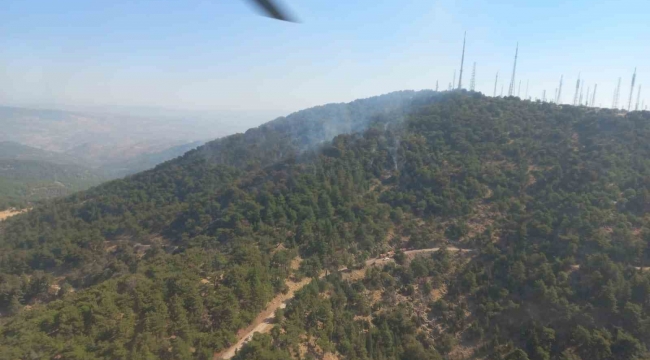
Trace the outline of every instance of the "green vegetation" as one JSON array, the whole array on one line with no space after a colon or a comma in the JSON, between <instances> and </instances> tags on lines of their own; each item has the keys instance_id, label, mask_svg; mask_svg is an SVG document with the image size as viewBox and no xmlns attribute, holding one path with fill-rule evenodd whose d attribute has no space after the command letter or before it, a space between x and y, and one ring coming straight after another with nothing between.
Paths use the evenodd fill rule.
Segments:
<instances>
[{"instance_id":1,"label":"green vegetation","mask_svg":"<svg viewBox=\"0 0 650 360\"><path fill-rule=\"evenodd\" d=\"M64 196L90 187L98 184L105 180L103 176L92 170L84 167L72 164L61 164L29 160L0 160L0 210L11 208L22 208L41 200Z\"/></svg>"},{"instance_id":2,"label":"green vegetation","mask_svg":"<svg viewBox=\"0 0 650 360\"><path fill-rule=\"evenodd\" d=\"M346 359L430 359L475 357L495 359L644 359L649 355L650 276L640 269L649 263L650 148L645 140L650 134L650 114L635 112L621 116L615 112L484 97L478 94L420 92L351 103L350 131L311 149L331 131L327 106L321 116L287 117L241 134L215 141L154 169L42 205L2 223L0 233L0 312L8 315L0 328L1 358L53 357L72 358L207 358L234 342L236 331L250 322L291 275L315 277L324 270L334 275L313 282L297 294L270 335L259 335L237 355L241 359L281 359L332 352ZM335 270L343 266L359 269L365 260L399 247L425 248L446 244L474 249L471 253L456 256L444 251L411 260L398 252L397 264L369 270L364 281L343 281ZM297 253L305 260L293 275L289 264Z\"/></svg>"},{"instance_id":3,"label":"green vegetation","mask_svg":"<svg viewBox=\"0 0 650 360\"><path fill-rule=\"evenodd\" d=\"M68 195L74 192L87 189L102 182L106 179L99 172L78 164L79 161L64 154L46 151L8 141L0 141L0 210L11 208L24 208L37 201Z\"/></svg>"}]
</instances>

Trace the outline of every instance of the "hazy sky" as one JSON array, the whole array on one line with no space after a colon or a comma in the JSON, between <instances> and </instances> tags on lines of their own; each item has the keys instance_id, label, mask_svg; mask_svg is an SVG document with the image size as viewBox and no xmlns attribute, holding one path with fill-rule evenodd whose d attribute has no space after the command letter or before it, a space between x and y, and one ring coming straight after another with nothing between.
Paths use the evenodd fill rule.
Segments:
<instances>
[{"instance_id":1,"label":"hazy sky","mask_svg":"<svg viewBox=\"0 0 650 360\"><path fill-rule=\"evenodd\" d=\"M0 0L0 104L152 106L177 109L288 112L330 102L350 101L396 90L434 88L437 79L444 90L459 66L463 32L467 31L465 85L469 85L472 62L477 61L477 90L492 95L496 71L507 93L516 42L520 44L518 72L524 96L526 80L530 81L529 96L540 97L545 88L550 98L564 73L563 101L571 101L578 72L586 80L585 87L598 83L597 103L610 107L615 83L622 76L621 102L627 103L632 70L638 66L637 84L644 83L650 95L649 1L611 1L431 0L282 0L301 21L298 25L259 17L245 0Z\"/></svg>"}]
</instances>

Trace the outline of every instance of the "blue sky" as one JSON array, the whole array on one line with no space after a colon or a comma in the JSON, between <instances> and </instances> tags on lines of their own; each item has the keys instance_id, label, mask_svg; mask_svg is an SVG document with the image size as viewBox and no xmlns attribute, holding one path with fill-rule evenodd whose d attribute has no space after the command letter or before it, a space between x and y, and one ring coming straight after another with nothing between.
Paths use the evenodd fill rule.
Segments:
<instances>
[{"instance_id":1,"label":"blue sky","mask_svg":"<svg viewBox=\"0 0 650 360\"><path fill-rule=\"evenodd\" d=\"M434 88L437 79L444 89L459 66L463 32L467 31L465 82L468 86L473 61L477 61L477 90L491 95L496 71L507 92L516 42L521 45L517 75L524 85L530 81L529 96L540 97L545 88L549 97L564 74L563 101L571 102L578 72L585 80L585 87L598 83L597 105L610 106L616 80L622 75L621 102L627 102L632 71L638 66L637 84L645 84L650 95L650 48L646 45L650 34L650 1L573 1L397 0L282 0L301 21L298 25L259 17L245 0L1 0L0 19L0 104L47 106L140 106L213 111L264 111L285 113L324 103L347 101L397 90Z\"/></svg>"}]
</instances>

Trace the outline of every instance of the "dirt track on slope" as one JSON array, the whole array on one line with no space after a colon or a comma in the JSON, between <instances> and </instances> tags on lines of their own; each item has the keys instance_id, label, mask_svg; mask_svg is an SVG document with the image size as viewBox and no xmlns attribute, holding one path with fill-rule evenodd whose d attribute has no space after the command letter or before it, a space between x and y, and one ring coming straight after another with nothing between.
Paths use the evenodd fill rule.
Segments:
<instances>
[{"instance_id":1,"label":"dirt track on slope","mask_svg":"<svg viewBox=\"0 0 650 360\"><path fill-rule=\"evenodd\" d=\"M0 211L0 221L4 220L15 215L28 211L28 209L24 210L7 209L9 210Z\"/></svg>"},{"instance_id":2,"label":"dirt track on slope","mask_svg":"<svg viewBox=\"0 0 650 360\"><path fill-rule=\"evenodd\" d=\"M288 294L281 294L275 297L248 327L239 331L237 335L238 341L229 348L224 351L214 355L214 360L223 359L230 359L235 356L236 352L244 346L253 336L256 332L263 333L268 333L273 326L273 320L275 316L275 311L279 308L285 308L288 301L294 297L295 292L311 282L312 278L305 278L299 282L295 282L288 280L286 284L289 288ZM338 270L343 273L343 278L353 280L357 280L365 276L366 267L383 265L395 261L390 257L384 257L367 260L363 269L348 271L347 267ZM423 253L437 252L441 248L434 248L404 251L405 255L411 257ZM471 250L452 247L447 247L447 250L453 252L470 252ZM325 276L322 273L320 277Z\"/></svg>"}]
</instances>

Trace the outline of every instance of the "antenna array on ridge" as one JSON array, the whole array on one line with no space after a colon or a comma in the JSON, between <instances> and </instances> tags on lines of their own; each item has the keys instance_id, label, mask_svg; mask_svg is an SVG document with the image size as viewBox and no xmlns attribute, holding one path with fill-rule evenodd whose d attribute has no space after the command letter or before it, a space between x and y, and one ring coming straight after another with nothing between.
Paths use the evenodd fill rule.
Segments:
<instances>
[{"instance_id":1,"label":"antenna array on ridge","mask_svg":"<svg viewBox=\"0 0 650 360\"><path fill-rule=\"evenodd\" d=\"M598 84L594 84L593 92L591 86L588 86L585 95L585 82L579 73L576 83L573 101L574 106L596 107L596 99ZM521 90L522 80L518 80L518 85L516 73L518 58L518 43L517 41L515 52L511 78L507 92L507 96L516 96L523 100L531 100L534 96L529 96L529 80L526 81L525 97L521 98ZM466 46L466 31L464 34L458 83L456 83L456 70L454 70L452 82L448 86L449 91L456 89L463 89L464 62ZM559 85L555 90L553 98L551 98L550 92L548 98L546 89L543 90L541 102L545 102L554 103L560 105L562 101L563 75L561 75ZM622 78L619 77L612 99L612 109L626 110L624 104L619 108L621 84ZM637 68L635 68L632 76L627 107L627 111L631 111L631 107L636 83ZM641 97L641 85L639 85L634 110L637 111L647 109L645 102ZM469 91L476 92L476 62L473 62L472 72L469 87ZM497 89L499 82L499 71L496 71L493 93L493 97L497 97ZM504 84L502 84L499 96L504 98ZM439 83L436 79L436 93L439 89ZM535 101L540 101L540 97L534 97ZM604 106L601 100L599 107Z\"/></svg>"}]
</instances>

